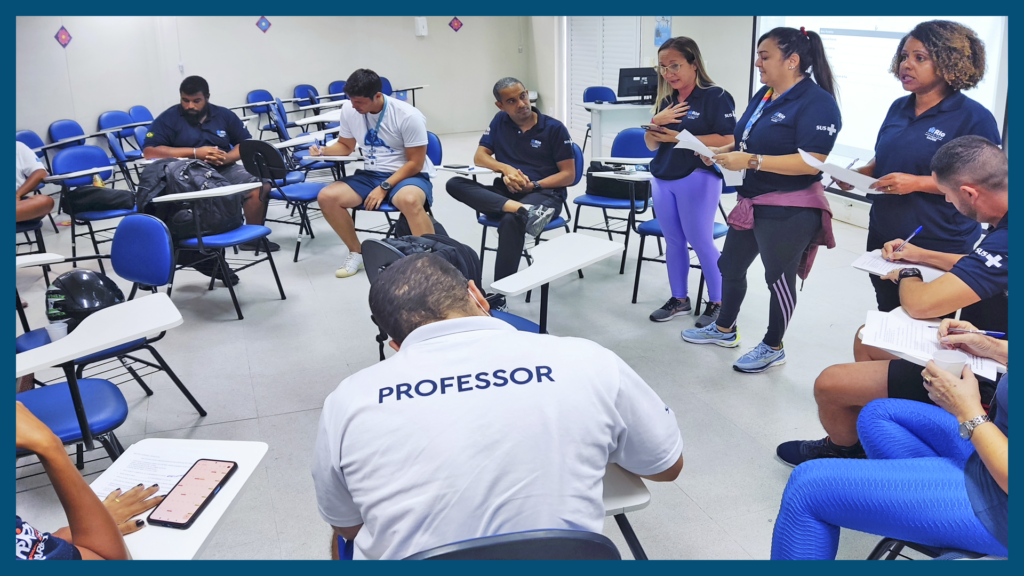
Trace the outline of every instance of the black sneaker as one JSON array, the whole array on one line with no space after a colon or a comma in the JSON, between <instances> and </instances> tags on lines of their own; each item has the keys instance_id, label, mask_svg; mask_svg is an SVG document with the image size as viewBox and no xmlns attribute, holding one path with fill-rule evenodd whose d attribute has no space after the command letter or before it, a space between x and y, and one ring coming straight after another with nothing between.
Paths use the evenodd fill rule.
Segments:
<instances>
[{"instance_id":1,"label":"black sneaker","mask_svg":"<svg viewBox=\"0 0 1024 576\"><path fill-rule=\"evenodd\" d=\"M228 284L224 280L223 275L218 265L212 260L207 260L191 265L193 269L209 277L215 277L226 285ZM235 273L231 272L229 276L231 286L235 286L239 283L240 279Z\"/></svg>"},{"instance_id":2,"label":"black sneaker","mask_svg":"<svg viewBox=\"0 0 1024 576\"><path fill-rule=\"evenodd\" d=\"M555 209L553 208L541 205L533 205L528 209L526 220L526 233L536 238L544 231L544 227L552 220L555 214Z\"/></svg>"},{"instance_id":3,"label":"black sneaker","mask_svg":"<svg viewBox=\"0 0 1024 576\"><path fill-rule=\"evenodd\" d=\"M658 322L665 322L678 315L690 313L691 309L690 299L680 300L672 296L662 307L652 313L649 317L651 321Z\"/></svg>"},{"instance_id":4,"label":"black sneaker","mask_svg":"<svg viewBox=\"0 0 1024 576\"><path fill-rule=\"evenodd\" d=\"M702 328L716 321L719 316L721 304L713 303L709 303L705 309L704 313L699 317L695 323L695 327Z\"/></svg>"},{"instance_id":5,"label":"black sneaker","mask_svg":"<svg viewBox=\"0 0 1024 576\"><path fill-rule=\"evenodd\" d=\"M810 441L791 441L780 444L777 448L777 456L783 463L795 467L807 461L824 458L866 459L867 455L859 441L854 446L846 447L835 445L828 436L823 439Z\"/></svg>"},{"instance_id":6,"label":"black sneaker","mask_svg":"<svg viewBox=\"0 0 1024 576\"><path fill-rule=\"evenodd\" d=\"M258 250L263 251L264 249L261 241L255 241L254 242L244 243L238 246L239 250L244 251L254 251ZM271 252L275 252L279 251L280 247L278 244L268 240Z\"/></svg>"}]
</instances>

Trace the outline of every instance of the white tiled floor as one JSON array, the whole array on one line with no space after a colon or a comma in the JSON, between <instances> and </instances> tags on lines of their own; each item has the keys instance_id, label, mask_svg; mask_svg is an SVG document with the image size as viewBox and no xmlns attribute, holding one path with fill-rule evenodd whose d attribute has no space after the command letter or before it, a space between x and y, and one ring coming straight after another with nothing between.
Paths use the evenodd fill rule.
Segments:
<instances>
[{"instance_id":1,"label":"white tiled floor","mask_svg":"<svg viewBox=\"0 0 1024 576\"><path fill-rule=\"evenodd\" d=\"M652 559L763 559L769 556L773 524L790 470L775 459L774 448L780 441L823 437L812 394L813 379L828 365L852 360L851 338L874 303L868 279L849 265L863 249L866 231L836 222L837 249L820 252L786 337L788 364L757 376L733 372L730 363L758 341L767 322L768 293L759 261L750 269L750 289L738 323L746 340L739 350L685 345L678 332L693 325L690 316L655 325L646 317L670 296L664 265L645 264L637 305L630 304L637 242L631 243L625 275L618 275L618 259L609 259L587 268L585 280L570 275L552 284L549 331L559 335L584 335L613 350L634 367L677 413L685 442L685 468L676 483L651 485L652 505L628 516ZM299 263L291 262L296 227L273 224L273 238L283 246L275 257L288 299L281 302L267 265L243 271L237 291L246 319L237 321L226 289L207 292L204 277L191 271L177 275L173 299L186 321L156 346L210 414L201 419L164 374L148 377L155 394L147 398L133 382L121 386L131 408L128 420L117 432L125 446L144 437L259 439L271 447L238 503L208 547L203 558L315 559L328 557L329 527L319 518L308 468L322 400L343 378L378 360L366 302L368 287L364 274L338 280L332 274L346 256L344 247L323 220L315 220L316 240L304 241ZM18 480L17 511L39 528L56 529L66 521L46 477ZM481 232L471 211L444 192L445 172L435 179L434 214L452 236L476 248ZM44 325L44 285L39 270L20 270L15 277L33 327ZM475 150L478 134L442 135L446 162L468 162ZM843 530L840 558L865 558L878 538ZM57 235L44 228L48 250L70 255L68 228ZM536 320L539 304L511 298L510 311ZM631 557L613 520L607 520L604 531ZM494 260L491 252L484 268L484 284L490 284ZM108 463L102 459L86 468L90 479ZM359 222L367 225L383 217L366 213ZM599 214L594 209L582 220L596 223ZM690 274L691 290L696 290L698 274ZM569 194L583 193L580 185Z\"/></svg>"}]
</instances>

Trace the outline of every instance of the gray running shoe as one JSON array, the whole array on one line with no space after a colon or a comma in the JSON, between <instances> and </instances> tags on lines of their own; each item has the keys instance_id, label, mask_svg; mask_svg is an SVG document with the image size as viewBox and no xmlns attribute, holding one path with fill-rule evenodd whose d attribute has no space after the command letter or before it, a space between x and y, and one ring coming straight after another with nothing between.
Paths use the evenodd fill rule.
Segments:
<instances>
[{"instance_id":1,"label":"gray running shoe","mask_svg":"<svg viewBox=\"0 0 1024 576\"><path fill-rule=\"evenodd\" d=\"M651 321L658 322L665 322L678 315L687 314L691 311L690 299L680 300L672 296L662 307L652 313L649 317Z\"/></svg>"},{"instance_id":2,"label":"gray running shoe","mask_svg":"<svg viewBox=\"0 0 1024 576\"><path fill-rule=\"evenodd\" d=\"M526 230L527 234L536 238L544 231L544 227L552 220L555 214L555 209L553 208L541 205L534 205L529 208L527 215Z\"/></svg>"}]
</instances>

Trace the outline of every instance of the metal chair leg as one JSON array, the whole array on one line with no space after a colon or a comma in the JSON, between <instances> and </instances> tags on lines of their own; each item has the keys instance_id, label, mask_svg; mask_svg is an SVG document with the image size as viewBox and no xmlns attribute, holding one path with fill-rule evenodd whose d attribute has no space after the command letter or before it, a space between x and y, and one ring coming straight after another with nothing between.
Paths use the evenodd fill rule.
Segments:
<instances>
[{"instance_id":1,"label":"metal chair leg","mask_svg":"<svg viewBox=\"0 0 1024 576\"><path fill-rule=\"evenodd\" d=\"M153 392L137 373L125 359L124 357L118 357L118 359L125 368L129 373L136 381L144 391L147 396L152 396Z\"/></svg>"},{"instance_id":2,"label":"metal chair leg","mask_svg":"<svg viewBox=\"0 0 1024 576\"><path fill-rule=\"evenodd\" d=\"M228 267L223 254L223 250L216 253L216 257L224 278L224 282L228 288L239 320L245 319L244 318L241 310L230 277L230 268Z\"/></svg>"},{"instance_id":3,"label":"metal chair leg","mask_svg":"<svg viewBox=\"0 0 1024 576\"><path fill-rule=\"evenodd\" d=\"M100 252L94 229L91 222L87 221L86 223L89 231L89 235L93 245L95 254L100 256ZM99 259L100 272L105 274L105 270L103 262L103 259Z\"/></svg>"},{"instance_id":4,"label":"metal chair leg","mask_svg":"<svg viewBox=\"0 0 1024 576\"><path fill-rule=\"evenodd\" d=\"M193 396L158 352L150 345L145 345L144 348L149 351L152 356L158 363L163 371L168 375L183 394L189 401L201 416L205 417L207 413Z\"/></svg>"},{"instance_id":5,"label":"metal chair leg","mask_svg":"<svg viewBox=\"0 0 1024 576\"><path fill-rule=\"evenodd\" d=\"M632 303L635 304L637 300L639 282L640 280L641 268L644 257L644 250L646 235L641 234L640 237L639 252L637 262L636 272L632 298Z\"/></svg>"},{"instance_id":6,"label":"metal chair leg","mask_svg":"<svg viewBox=\"0 0 1024 576\"><path fill-rule=\"evenodd\" d=\"M268 238L262 238L262 242L266 250L266 255L274 276L282 300L285 300L286 298L273 258L270 251Z\"/></svg>"}]
</instances>

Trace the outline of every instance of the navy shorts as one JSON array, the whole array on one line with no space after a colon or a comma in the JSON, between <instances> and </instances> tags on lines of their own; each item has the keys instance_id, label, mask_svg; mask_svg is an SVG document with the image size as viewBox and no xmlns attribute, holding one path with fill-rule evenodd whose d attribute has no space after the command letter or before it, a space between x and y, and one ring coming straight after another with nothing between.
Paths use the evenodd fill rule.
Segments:
<instances>
[{"instance_id":1,"label":"navy shorts","mask_svg":"<svg viewBox=\"0 0 1024 576\"><path fill-rule=\"evenodd\" d=\"M240 162L214 167L216 171L233 185L251 183L260 181L257 177L248 172Z\"/></svg>"},{"instance_id":2,"label":"navy shorts","mask_svg":"<svg viewBox=\"0 0 1024 576\"><path fill-rule=\"evenodd\" d=\"M359 196L365 200L371 192L389 177L392 173L361 170L357 170L354 174L340 180L350 186ZM388 199L389 204L396 193L405 186L416 186L425 192L427 205L432 205L432 185L428 176L424 173L402 180L394 185Z\"/></svg>"}]
</instances>

